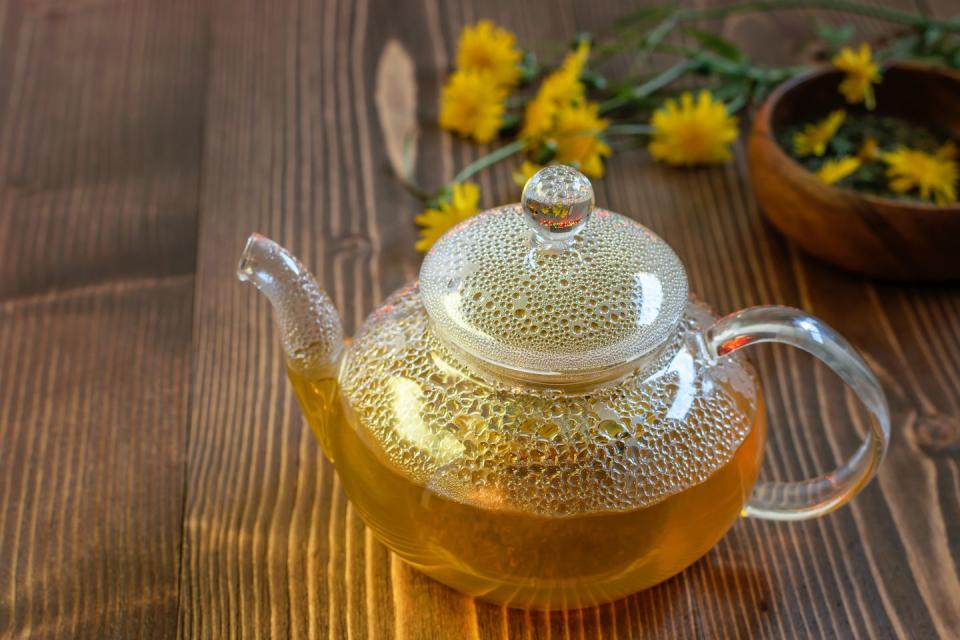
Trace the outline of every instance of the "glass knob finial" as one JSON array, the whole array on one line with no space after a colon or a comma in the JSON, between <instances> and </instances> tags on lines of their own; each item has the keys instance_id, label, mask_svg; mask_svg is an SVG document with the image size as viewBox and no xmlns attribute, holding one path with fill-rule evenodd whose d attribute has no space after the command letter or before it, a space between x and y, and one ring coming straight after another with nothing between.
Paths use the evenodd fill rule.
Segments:
<instances>
[{"instance_id":1,"label":"glass knob finial","mask_svg":"<svg viewBox=\"0 0 960 640\"><path fill-rule=\"evenodd\" d=\"M528 223L540 238L552 242L569 240L580 230L587 221L595 205L594 191L589 179L576 169L565 165L551 165L540 170L529 179L524 187L521 202Z\"/></svg>"}]
</instances>

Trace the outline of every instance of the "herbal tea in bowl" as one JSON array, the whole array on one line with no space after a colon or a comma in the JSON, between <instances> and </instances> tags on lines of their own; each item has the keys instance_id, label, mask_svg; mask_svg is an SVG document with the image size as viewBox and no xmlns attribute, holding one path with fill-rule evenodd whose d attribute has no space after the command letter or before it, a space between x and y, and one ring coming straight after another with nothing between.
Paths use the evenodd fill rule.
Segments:
<instances>
[{"instance_id":1,"label":"herbal tea in bowl","mask_svg":"<svg viewBox=\"0 0 960 640\"><path fill-rule=\"evenodd\" d=\"M752 186L764 214L781 231L809 253L851 271L897 280L946 280L960 278L960 259L956 256L960 234L960 207L957 203L957 141L960 137L960 75L953 71L912 63L893 63L860 88L871 93L852 106L843 93L849 75L830 67L788 81L773 91L755 117L749 141L749 159Z\"/></svg>"}]
</instances>

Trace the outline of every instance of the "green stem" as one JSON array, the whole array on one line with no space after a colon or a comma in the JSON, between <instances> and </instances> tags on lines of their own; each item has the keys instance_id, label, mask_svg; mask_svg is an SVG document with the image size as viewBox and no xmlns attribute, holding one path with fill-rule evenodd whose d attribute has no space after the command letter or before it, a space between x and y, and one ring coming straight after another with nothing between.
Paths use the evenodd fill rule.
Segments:
<instances>
[{"instance_id":1,"label":"green stem","mask_svg":"<svg viewBox=\"0 0 960 640\"><path fill-rule=\"evenodd\" d=\"M749 0L734 4L696 9L676 9L670 12L650 31L637 39L641 50L638 60L644 61L655 51L672 53L690 58L671 66L640 85L619 93L600 104L600 113L605 113L634 101L648 97L680 78L688 72L699 68L730 77L739 77L764 86L777 83L804 69L803 67L765 68L725 60L711 54L665 41L679 24L690 21L715 19L741 13L806 9L818 9L866 16L919 29L933 26L948 32L960 32L960 17L942 20L886 7L862 4L854 0ZM469 163L454 178L453 183L460 183L486 168L527 148L527 140L519 139ZM606 128L606 133L628 135L650 135L650 126L634 123L619 123ZM745 98L732 99L727 105L733 112L744 106ZM421 188L405 180L403 185L419 197L424 193ZM623 49L619 46L610 48L610 55Z\"/></svg>"},{"instance_id":2,"label":"green stem","mask_svg":"<svg viewBox=\"0 0 960 640\"><path fill-rule=\"evenodd\" d=\"M656 28L637 38L642 44L642 57L647 56L663 37L676 26L682 23L696 20L721 18L736 14L763 11L773 11L811 9L818 9L865 16L907 26L916 29L927 27L936 27L946 32L960 32L960 16L944 20L935 19L929 16L881 6L863 4L854 0L750 0L745 2L699 9L672 9ZM630 40L631 36L624 32L617 37ZM614 49L608 55L620 52Z\"/></svg>"},{"instance_id":3,"label":"green stem","mask_svg":"<svg viewBox=\"0 0 960 640\"><path fill-rule=\"evenodd\" d=\"M660 24L643 37L641 51L634 59L630 66L630 72L634 73L645 65L648 59L655 49L671 34L678 24L679 20L677 14L671 14L664 19Z\"/></svg>"},{"instance_id":4,"label":"green stem","mask_svg":"<svg viewBox=\"0 0 960 640\"><path fill-rule=\"evenodd\" d=\"M617 123L607 127L604 132L605 135L650 135L654 129L650 125L635 123Z\"/></svg>"},{"instance_id":5,"label":"green stem","mask_svg":"<svg viewBox=\"0 0 960 640\"><path fill-rule=\"evenodd\" d=\"M735 114L747 104L748 100L748 96L747 92L742 93L742 94L735 96L724 104L728 114Z\"/></svg>"},{"instance_id":6,"label":"green stem","mask_svg":"<svg viewBox=\"0 0 960 640\"><path fill-rule=\"evenodd\" d=\"M796 65L784 67L763 67L742 62L735 62L700 49L697 49L680 44L670 43L664 43L658 51L688 58L691 63L717 75L743 79L757 82L780 83L796 75L810 71L811 67L807 65Z\"/></svg>"},{"instance_id":7,"label":"green stem","mask_svg":"<svg viewBox=\"0 0 960 640\"><path fill-rule=\"evenodd\" d=\"M405 190L413 196L422 202L426 202L431 196L428 192L410 179L395 174L396 179Z\"/></svg>"},{"instance_id":8,"label":"green stem","mask_svg":"<svg viewBox=\"0 0 960 640\"><path fill-rule=\"evenodd\" d=\"M518 139L509 144L502 146L490 153L475 160L463 168L453 179L452 183L461 183L474 175L484 169L525 149L528 142L524 139Z\"/></svg>"},{"instance_id":9,"label":"green stem","mask_svg":"<svg viewBox=\"0 0 960 640\"><path fill-rule=\"evenodd\" d=\"M644 83L627 91L617 95L601 103L599 113L606 113L630 102L647 97L678 79L686 73L697 66L696 61L684 60L668 68Z\"/></svg>"},{"instance_id":10,"label":"green stem","mask_svg":"<svg viewBox=\"0 0 960 640\"><path fill-rule=\"evenodd\" d=\"M681 9L676 14L680 21L718 18L744 12L807 9L821 9L847 13L857 14L915 27L921 27L927 25L938 25L950 30L960 29L960 19L935 20L925 16L881 6L868 5L852 0L752 0L745 2L724 6L699 9Z\"/></svg>"}]
</instances>

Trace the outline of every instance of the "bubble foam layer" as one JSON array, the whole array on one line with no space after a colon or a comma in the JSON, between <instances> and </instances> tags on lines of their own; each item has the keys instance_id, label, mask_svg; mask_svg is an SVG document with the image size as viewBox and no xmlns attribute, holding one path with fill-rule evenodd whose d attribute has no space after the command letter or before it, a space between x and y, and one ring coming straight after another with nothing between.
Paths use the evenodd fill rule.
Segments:
<instances>
[{"instance_id":1,"label":"bubble foam layer","mask_svg":"<svg viewBox=\"0 0 960 640\"><path fill-rule=\"evenodd\" d=\"M575 395L508 387L481 377L457 360L434 335L415 284L395 293L363 326L348 354L341 379L353 426L395 468L415 482L453 500L484 507L555 516L633 509L649 505L703 481L730 459L749 432L756 409L756 385L750 367L733 356L705 368L685 341L683 326L649 367L611 384ZM691 326L709 321L709 311L691 302L683 325Z\"/></svg>"},{"instance_id":2,"label":"bubble foam layer","mask_svg":"<svg viewBox=\"0 0 960 640\"><path fill-rule=\"evenodd\" d=\"M683 266L668 245L656 235L626 217L598 209L566 247L537 244L520 206L510 206L476 216L442 238L425 259L420 275L424 304L441 336L450 343L488 362L515 369L547 373L609 368L627 362L656 348L673 332L687 302L687 282Z\"/></svg>"}]
</instances>

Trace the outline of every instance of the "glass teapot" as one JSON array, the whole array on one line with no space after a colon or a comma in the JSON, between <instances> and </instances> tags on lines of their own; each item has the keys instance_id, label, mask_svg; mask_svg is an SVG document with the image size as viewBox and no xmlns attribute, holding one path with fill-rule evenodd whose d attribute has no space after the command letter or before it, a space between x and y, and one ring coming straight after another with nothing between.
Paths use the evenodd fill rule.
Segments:
<instances>
[{"instance_id":1,"label":"glass teapot","mask_svg":"<svg viewBox=\"0 0 960 640\"><path fill-rule=\"evenodd\" d=\"M237 274L270 298L279 327L290 379L308 421L361 518L387 547L426 574L464 593L511 606L550 609L600 604L654 585L684 569L708 551L740 515L790 521L823 515L848 501L873 477L888 445L889 419L885 397L872 371L849 344L823 322L800 311L778 306L753 307L720 319L689 293L684 267L665 241L627 217L594 207L593 187L581 173L565 165L543 168L525 186L521 203L480 213L447 232L426 255L418 279L392 294L363 324L347 345L336 309L308 271L281 246L257 234L248 240ZM766 431L762 389L740 349L764 341L787 343L819 357L850 385L875 419L862 445L843 466L817 478L793 482L757 482Z\"/></svg>"}]
</instances>

